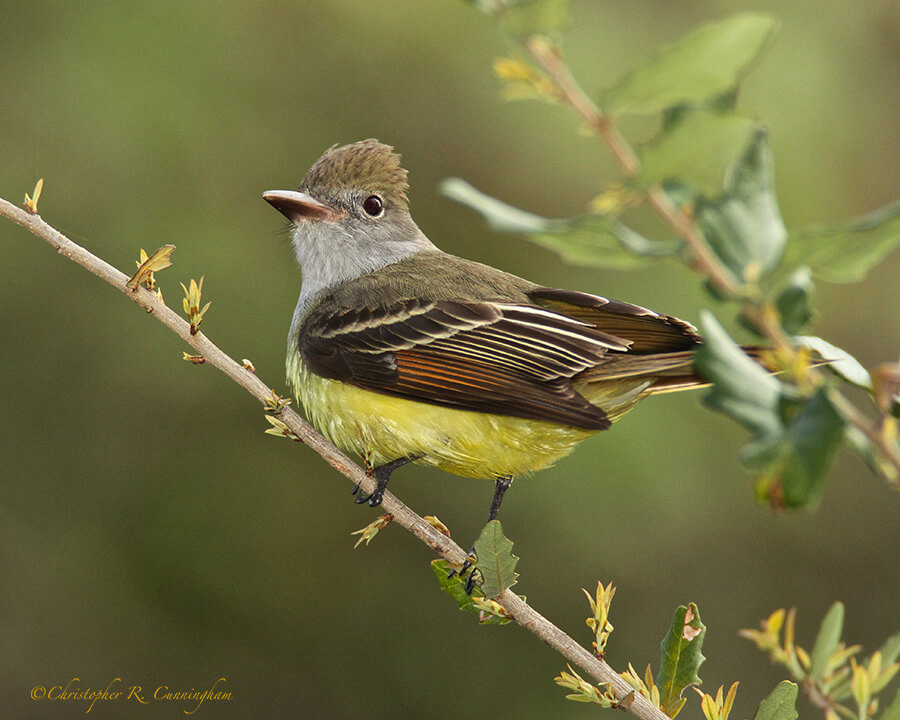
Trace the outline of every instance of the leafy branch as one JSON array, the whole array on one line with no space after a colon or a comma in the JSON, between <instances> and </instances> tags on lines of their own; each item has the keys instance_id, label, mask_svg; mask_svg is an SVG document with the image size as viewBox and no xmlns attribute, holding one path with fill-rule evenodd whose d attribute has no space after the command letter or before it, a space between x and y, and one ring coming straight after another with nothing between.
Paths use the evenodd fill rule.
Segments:
<instances>
[{"instance_id":1,"label":"leafy branch","mask_svg":"<svg viewBox=\"0 0 900 720\"><path fill-rule=\"evenodd\" d=\"M496 230L520 233L573 263L596 267L627 268L673 256L703 277L715 300L737 303L740 322L768 344L764 364L780 372L773 378L748 359L709 313L701 324L707 341L697 356L697 368L714 384L706 403L745 425L754 436L740 457L757 475L757 495L777 507L812 507L819 501L836 450L846 441L891 488L900 489L900 449L897 420L900 415L900 363L884 363L870 374L848 353L819 338L802 334L813 318L813 276L832 282L856 282L900 241L900 201L842 225L789 232L780 216L767 128L736 110L738 87L777 30L778 22L768 15L747 12L699 28L635 68L594 99L582 88L564 59L560 38L569 22L568 0L471 0L480 11L497 19L502 32L520 51L493 64L508 99L537 99L570 108L606 147L618 166L623 182L608 184L590 204L587 215L565 219L546 219L508 205L455 178L444 182L445 194L479 211ZM657 116L661 129L650 142L635 147L618 128L618 118L627 115ZM655 213L675 239L646 238L622 221L628 212L642 206ZM843 394L832 376L869 391L869 411L862 411Z\"/></svg>"},{"instance_id":2,"label":"leafy branch","mask_svg":"<svg viewBox=\"0 0 900 720\"><path fill-rule=\"evenodd\" d=\"M342 475L369 492L375 490L375 479L322 436L256 375L250 361L236 362L197 329L209 304L200 309L201 287L193 282L186 288L185 309L190 321L184 319L164 303L158 291L148 289L151 273L169 266L173 247L169 246L147 257L145 253L132 279L73 241L44 221L35 211L21 209L0 197L0 214L47 242L61 255L73 261L114 287L160 321L194 349L195 354L184 356L197 364L208 364L219 370L255 397L269 414L266 418L271 426L267 432L302 442L313 450ZM512 620L535 635L563 656L568 662L581 668L594 679L609 686L612 697L622 700L629 698L628 703L621 705L643 720L664 720L665 715L643 697L633 697L632 687L603 660L584 648L509 589L512 581L498 577L500 595L494 598L477 597L473 602L478 611ZM467 553L449 537L439 521L421 517L389 492L385 492L382 509L391 516L391 520L425 543L448 564L437 567L444 579L460 587L463 583L457 578L447 579L448 568L458 567L467 559ZM381 516L360 535L369 539L389 521ZM502 546L502 535L495 541Z\"/></svg>"}]
</instances>

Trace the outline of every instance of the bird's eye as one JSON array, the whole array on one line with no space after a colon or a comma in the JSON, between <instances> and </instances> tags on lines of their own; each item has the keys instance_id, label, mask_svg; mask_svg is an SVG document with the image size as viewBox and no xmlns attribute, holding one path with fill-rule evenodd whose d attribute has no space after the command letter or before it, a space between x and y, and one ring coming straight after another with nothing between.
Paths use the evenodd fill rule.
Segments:
<instances>
[{"instance_id":1,"label":"bird's eye","mask_svg":"<svg viewBox=\"0 0 900 720\"><path fill-rule=\"evenodd\" d=\"M376 195L368 196L363 203L363 208L367 214L373 217L378 217L383 214L384 208L382 199Z\"/></svg>"}]
</instances>

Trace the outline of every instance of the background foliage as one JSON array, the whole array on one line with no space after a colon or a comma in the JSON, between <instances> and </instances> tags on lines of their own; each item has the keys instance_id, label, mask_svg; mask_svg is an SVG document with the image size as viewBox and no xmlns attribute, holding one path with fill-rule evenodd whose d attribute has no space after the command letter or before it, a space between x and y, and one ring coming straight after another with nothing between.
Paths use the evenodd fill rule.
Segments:
<instances>
[{"instance_id":1,"label":"background foliage","mask_svg":"<svg viewBox=\"0 0 900 720\"><path fill-rule=\"evenodd\" d=\"M374 518L351 502L340 479L304 448L266 438L260 409L211 370L182 362L179 343L82 271L54 257L41 242L1 224L0 296L6 367L0 416L0 536L3 696L10 715L59 717L60 710L27 699L32 685L64 683L73 675L97 686L118 675L137 683L203 687L225 675L236 699L212 710L219 716L397 717L400 697L406 716L455 717L463 706L494 715L575 716L585 709L559 700L559 657L514 628L479 628L436 588L422 547L388 527L368 549L354 549L349 533ZM202 329L234 356L251 358L262 378L275 384L283 375L284 338L300 281L278 218L258 197L264 189L293 186L326 146L371 136L396 145L411 172L413 215L440 247L552 285L598 291L696 321L706 301L696 279L674 265L613 272L566 267L551 254L508 235L492 235L476 215L436 194L440 179L456 175L517 206L551 218L576 215L614 171L597 141L575 134L572 116L549 107L500 103L490 64L505 51L492 26L461 3L121 3L110 6L10 1L0 33L0 195L15 201L44 176L43 217L128 273L140 249L175 243L175 267L159 276L170 306L181 295L177 282L205 274L204 299L214 300ZM873 650L898 625L897 502L852 456L842 456L817 513L780 516L752 503L750 481L735 455L744 431L702 408L698 396L680 395L651 401L557 467L516 484L504 506L504 526L520 554L518 592L587 643L581 588L614 578L618 588L608 660L616 667L653 661L674 605L696 601L709 628L704 645L706 690L741 679L734 715L745 717L783 675L735 633L778 607L799 606L799 638L809 647L819 619L836 598L847 606L846 637ZM769 124L782 212L789 227L835 222L882 206L897 196L898 12L891 2L575 2L576 24L565 41L569 62L592 92L699 24L741 9L775 10L782 29L744 86L742 102ZM900 262L896 253L855 287L818 283L816 332L871 365L896 355L900 327L895 286ZM419 512L438 514L460 538L476 536L491 484L414 469L397 475L395 490ZM652 134L637 118L628 130Z\"/></svg>"}]
</instances>

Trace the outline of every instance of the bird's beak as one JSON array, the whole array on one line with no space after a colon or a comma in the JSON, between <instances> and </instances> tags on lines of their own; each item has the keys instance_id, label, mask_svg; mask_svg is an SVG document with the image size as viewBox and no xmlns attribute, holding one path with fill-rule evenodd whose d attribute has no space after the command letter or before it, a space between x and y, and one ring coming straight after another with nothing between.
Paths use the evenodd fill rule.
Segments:
<instances>
[{"instance_id":1,"label":"bird's beak","mask_svg":"<svg viewBox=\"0 0 900 720\"><path fill-rule=\"evenodd\" d=\"M271 190L263 193L262 197L286 217L295 224L302 220L318 220L335 221L341 216L341 212L303 192L284 190Z\"/></svg>"}]
</instances>

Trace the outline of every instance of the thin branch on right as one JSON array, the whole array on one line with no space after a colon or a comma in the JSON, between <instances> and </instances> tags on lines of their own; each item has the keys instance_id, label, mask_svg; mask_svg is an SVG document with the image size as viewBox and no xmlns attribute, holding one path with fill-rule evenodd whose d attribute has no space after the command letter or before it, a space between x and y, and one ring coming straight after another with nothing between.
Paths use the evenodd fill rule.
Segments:
<instances>
[{"instance_id":1,"label":"thin branch on right","mask_svg":"<svg viewBox=\"0 0 900 720\"><path fill-rule=\"evenodd\" d=\"M598 268L625 268L675 259L702 278L717 313L735 312L739 323L764 344L767 364L779 371L773 378L748 360L712 312L703 312L700 329L706 340L697 357L697 368L713 385L704 402L745 426L752 435L739 458L756 476L755 493L776 508L815 508L824 493L830 468L840 445L848 445L891 489L900 490L900 447L896 420L900 415L900 363L889 360L872 369L865 368L848 352L812 334L814 282L857 283L900 241L900 201L835 226L788 229L782 221L774 179L774 159L766 126L737 106L740 84L776 34L778 22L767 14L744 13L698 28L629 72L594 100L582 87L565 59L561 40L570 15L566 2L476 4L483 12L496 18L504 35L521 50L494 63L506 98L539 100L571 109L611 153L622 178L598 181L605 189L586 201L588 212L575 218L547 219L510 206L457 179L446 180L444 193L482 213L494 229L519 233L572 263ZM623 116L657 116L660 128L654 139L637 148L617 127ZM655 214L675 237L649 238L632 228L628 218L641 211ZM855 405L845 390L862 387L869 401Z\"/></svg>"}]
</instances>

